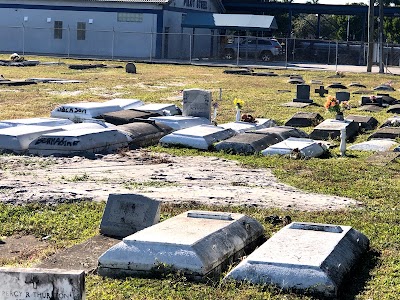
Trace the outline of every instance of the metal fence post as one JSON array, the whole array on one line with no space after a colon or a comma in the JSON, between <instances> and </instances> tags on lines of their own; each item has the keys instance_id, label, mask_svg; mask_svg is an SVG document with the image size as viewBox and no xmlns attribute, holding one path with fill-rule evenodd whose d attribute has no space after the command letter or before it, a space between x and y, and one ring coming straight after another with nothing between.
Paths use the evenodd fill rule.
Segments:
<instances>
[{"instance_id":1,"label":"metal fence post","mask_svg":"<svg viewBox=\"0 0 400 300\"><path fill-rule=\"evenodd\" d=\"M113 61L114 57L114 51L115 35L115 30L113 26L112 31L112 41L111 54L111 58Z\"/></svg>"},{"instance_id":2,"label":"metal fence post","mask_svg":"<svg viewBox=\"0 0 400 300\"><path fill-rule=\"evenodd\" d=\"M335 69L337 73L338 70L338 41L336 41L336 66Z\"/></svg>"},{"instance_id":3,"label":"metal fence post","mask_svg":"<svg viewBox=\"0 0 400 300\"><path fill-rule=\"evenodd\" d=\"M22 24L22 55L25 55L25 27L23 23Z\"/></svg>"},{"instance_id":4,"label":"metal fence post","mask_svg":"<svg viewBox=\"0 0 400 300\"><path fill-rule=\"evenodd\" d=\"M288 40L286 37L285 42L285 67L287 70L288 66Z\"/></svg>"},{"instance_id":5,"label":"metal fence post","mask_svg":"<svg viewBox=\"0 0 400 300\"><path fill-rule=\"evenodd\" d=\"M67 56L69 59L70 55L70 45L71 41L70 36L70 27L68 24L67 31L68 29L67 40Z\"/></svg>"},{"instance_id":6,"label":"metal fence post","mask_svg":"<svg viewBox=\"0 0 400 300\"><path fill-rule=\"evenodd\" d=\"M240 36L238 36L237 41L237 51L236 64L238 67L239 63L239 56L240 48L239 43L240 45L239 40L240 42Z\"/></svg>"},{"instance_id":7,"label":"metal fence post","mask_svg":"<svg viewBox=\"0 0 400 300\"><path fill-rule=\"evenodd\" d=\"M149 60L152 61L153 44L153 36L154 32L152 31L150 34L150 53Z\"/></svg>"},{"instance_id":8,"label":"metal fence post","mask_svg":"<svg viewBox=\"0 0 400 300\"><path fill-rule=\"evenodd\" d=\"M193 36L191 33L189 36L189 63L192 63L192 42Z\"/></svg>"}]
</instances>

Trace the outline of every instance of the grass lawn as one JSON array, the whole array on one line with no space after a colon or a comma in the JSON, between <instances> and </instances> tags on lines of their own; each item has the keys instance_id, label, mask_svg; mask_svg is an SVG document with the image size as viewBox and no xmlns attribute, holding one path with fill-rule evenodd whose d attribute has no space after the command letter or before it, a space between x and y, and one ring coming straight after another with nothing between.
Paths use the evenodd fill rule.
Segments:
<instances>
[{"instance_id":1,"label":"grass lawn","mask_svg":"<svg viewBox=\"0 0 400 300\"><path fill-rule=\"evenodd\" d=\"M263 223L268 237L281 228L267 223L264 218L272 214L290 215L293 220L349 225L365 234L371 240L371 249L346 282L339 299L400 299L400 163L396 162L383 166L370 165L364 161L370 154L350 150L345 158L340 157L338 147L332 149L330 157L322 159L296 160L274 157L248 156L237 156L184 149L166 149L156 146L151 149L181 155L212 155L240 161L244 166L270 168L281 181L299 188L314 192L350 197L362 202L363 206L339 211L304 212L293 210L249 208L243 207L199 207L191 205L162 205L162 219L176 215L189 209L201 209L231 211L248 214ZM87 82L78 84L41 84L18 87L0 86L0 119L47 116L54 107L63 103L83 101L103 101L115 98L139 98L146 102L162 102L180 105L179 101L166 100L169 96L177 96L182 89L197 88L213 90L213 98L219 102L217 123L233 121L235 114L233 99L240 98L245 101L243 112L258 117L271 118L282 124L299 110L280 106L295 97L296 86L287 83L288 78L283 76L273 77L241 76L223 74L223 68L148 64L137 64L138 74L128 74L121 68L106 68L81 71L68 69L67 65L26 67L0 67L0 72L6 79L52 78L79 79ZM224 284L218 281L206 284L191 283L177 273L160 280L128 278L124 280L112 280L93 275L87 275L87 299L312 299L311 297L285 293L272 287ZM39 237L50 235L54 251L80 242L96 234L104 207L104 203L79 203L54 206L34 205L16 207L0 204L0 237L20 233L33 234ZM346 73L344 78L327 78L334 73L317 71L274 70L278 75L301 74L307 83L313 80L322 80L326 86L336 81L346 85L352 82L359 82L371 89L381 83L392 81L395 88L400 88L398 77L391 75ZM318 112L326 119L334 116L325 112L323 105L325 101L312 91L320 86L311 85L312 97L317 105L306 108L301 111ZM22 261L0 261L0 266L11 265L29 266L50 253L39 253L35 256ZM376 113L361 112L352 107L346 114L359 114L372 115L381 123L390 116L384 112ZM352 94L350 104L356 106L360 100L360 95ZM58 61L58 58L42 57L28 57L42 61ZM124 62L92 62L125 67ZM365 141L369 133L358 136L355 142ZM62 59L68 64L88 62ZM400 100L400 92L396 91L390 94ZM289 93L278 93L278 89L293 91ZM218 101L220 88L222 88L222 99ZM329 90L332 96L336 90ZM8 59L5 54L0 59ZM305 128L308 133L312 128ZM351 87L350 92L357 90Z\"/></svg>"}]
</instances>

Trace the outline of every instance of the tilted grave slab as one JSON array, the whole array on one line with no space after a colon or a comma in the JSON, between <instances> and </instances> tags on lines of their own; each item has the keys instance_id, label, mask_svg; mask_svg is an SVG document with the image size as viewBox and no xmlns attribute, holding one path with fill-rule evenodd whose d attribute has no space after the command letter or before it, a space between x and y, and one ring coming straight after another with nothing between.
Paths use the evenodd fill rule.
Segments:
<instances>
[{"instance_id":1,"label":"tilted grave slab","mask_svg":"<svg viewBox=\"0 0 400 300\"><path fill-rule=\"evenodd\" d=\"M387 112L390 113L400 113L400 104L394 104L396 105L392 105L388 108Z\"/></svg>"},{"instance_id":2,"label":"tilted grave slab","mask_svg":"<svg viewBox=\"0 0 400 300\"><path fill-rule=\"evenodd\" d=\"M383 110L383 107L381 107L377 105L363 105L357 109L361 111L375 112L379 112Z\"/></svg>"},{"instance_id":3,"label":"tilted grave slab","mask_svg":"<svg viewBox=\"0 0 400 300\"><path fill-rule=\"evenodd\" d=\"M148 119L156 121L158 123L164 124L170 127L174 130L179 130L196 126L201 125L210 125L211 123L212 122L208 119L199 117L183 116L178 115L174 116L169 116L151 117Z\"/></svg>"},{"instance_id":4,"label":"tilted grave slab","mask_svg":"<svg viewBox=\"0 0 400 300\"><path fill-rule=\"evenodd\" d=\"M400 137L400 127L384 127L380 128L375 132L368 137L368 140L377 139L393 139L393 140Z\"/></svg>"},{"instance_id":5,"label":"tilted grave slab","mask_svg":"<svg viewBox=\"0 0 400 300\"><path fill-rule=\"evenodd\" d=\"M84 156L92 154L101 153L103 154L110 153L124 147L128 147L128 145L131 140L127 135L115 129L107 128L86 128L82 129L78 129L44 134L39 137L30 143L29 148L29 153L43 156L56 155L66 156L77 155L82 155Z\"/></svg>"},{"instance_id":6,"label":"tilted grave slab","mask_svg":"<svg viewBox=\"0 0 400 300\"><path fill-rule=\"evenodd\" d=\"M117 111L122 110L122 109L118 104L114 104L93 102L83 102L79 103L74 103L61 105L56 108L51 112L51 116L53 117L69 119L75 121L81 121L87 119L94 118L101 115L105 113Z\"/></svg>"},{"instance_id":7,"label":"tilted grave slab","mask_svg":"<svg viewBox=\"0 0 400 300\"><path fill-rule=\"evenodd\" d=\"M242 133L246 131L255 130L276 126L276 122L270 119L258 119L258 117L254 123L239 121L221 124L218 124L218 126L223 128L230 129L231 129L238 133Z\"/></svg>"},{"instance_id":8,"label":"tilted grave slab","mask_svg":"<svg viewBox=\"0 0 400 300\"><path fill-rule=\"evenodd\" d=\"M57 118L26 118L22 119L0 120L0 129L3 128L13 127L17 126L26 125L49 126L60 126L64 125L73 124L72 120Z\"/></svg>"},{"instance_id":9,"label":"tilted grave slab","mask_svg":"<svg viewBox=\"0 0 400 300\"><path fill-rule=\"evenodd\" d=\"M394 141L395 140L383 139L376 139L368 141L367 141L360 143L355 144L348 147L349 150L368 151L382 152L389 151L399 145L399 144Z\"/></svg>"},{"instance_id":10,"label":"tilted grave slab","mask_svg":"<svg viewBox=\"0 0 400 300\"><path fill-rule=\"evenodd\" d=\"M364 130L372 130L376 128L378 124L378 120L371 116L352 115L348 115L347 117L346 115L346 120L351 121L358 123L359 127Z\"/></svg>"},{"instance_id":11,"label":"tilted grave slab","mask_svg":"<svg viewBox=\"0 0 400 300\"><path fill-rule=\"evenodd\" d=\"M304 292L321 294L327 297L336 297L339 289L345 277L356 263L369 248L369 240L365 235L349 226L295 222L286 226L273 235L270 239L252 253L230 272L226 275L225 280L245 281L257 284L271 284L283 289Z\"/></svg>"},{"instance_id":12,"label":"tilted grave slab","mask_svg":"<svg viewBox=\"0 0 400 300\"><path fill-rule=\"evenodd\" d=\"M388 118L382 125L381 127L400 127L400 116L395 116Z\"/></svg>"},{"instance_id":13,"label":"tilted grave slab","mask_svg":"<svg viewBox=\"0 0 400 300\"><path fill-rule=\"evenodd\" d=\"M126 109L128 110L124 110L113 112L103 114L95 118L102 119L106 122L116 125L122 125L126 124L140 121L140 119L147 119L151 117L153 117L162 116L158 113L154 112L148 112L132 109Z\"/></svg>"},{"instance_id":14,"label":"tilted grave slab","mask_svg":"<svg viewBox=\"0 0 400 300\"><path fill-rule=\"evenodd\" d=\"M5 300L12 299L30 300L37 299L55 299L76 300L85 299L85 272L80 270L45 269L35 268L12 268L2 267L0 270L0 298Z\"/></svg>"},{"instance_id":15,"label":"tilted grave slab","mask_svg":"<svg viewBox=\"0 0 400 300\"><path fill-rule=\"evenodd\" d=\"M273 134L266 135L248 132L247 132L239 134L221 142L215 145L215 149L218 151L223 151L234 154L252 154L257 153L261 151L271 145L282 141L282 139L279 135Z\"/></svg>"},{"instance_id":16,"label":"tilted grave slab","mask_svg":"<svg viewBox=\"0 0 400 300\"><path fill-rule=\"evenodd\" d=\"M159 201L137 194L110 194L108 198L100 226L100 233L108 236L124 238L136 232L151 226L159 222L160 216L160 207L161 203Z\"/></svg>"},{"instance_id":17,"label":"tilted grave slab","mask_svg":"<svg viewBox=\"0 0 400 300\"><path fill-rule=\"evenodd\" d=\"M293 127L287 126L277 126L268 128L263 129L259 129L251 132L258 134L269 135L276 135L280 137L283 140L287 139L291 137L300 138L308 138L308 134L305 132L299 129Z\"/></svg>"},{"instance_id":18,"label":"tilted grave slab","mask_svg":"<svg viewBox=\"0 0 400 300\"><path fill-rule=\"evenodd\" d=\"M128 109L134 109L140 107L144 105L144 102L139 99L134 99L120 98L117 98L104 102L110 105L117 105L121 107L121 108L125 110Z\"/></svg>"},{"instance_id":19,"label":"tilted grave slab","mask_svg":"<svg viewBox=\"0 0 400 300\"><path fill-rule=\"evenodd\" d=\"M0 129L0 151L5 152L11 151L12 152L19 153L23 152L27 150L31 142L44 134L48 133L55 132L62 130L60 127L48 126L26 125L19 126Z\"/></svg>"},{"instance_id":20,"label":"tilted grave slab","mask_svg":"<svg viewBox=\"0 0 400 300\"><path fill-rule=\"evenodd\" d=\"M303 112L298 112L290 118L285 124L286 126L301 127L306 127L315 126L322 122L324 119L319 113Z\"/></svg>"},{"instance_id":21,"label":"tilted grave slab","mask_svg":"<svg viewBox=\"0 0 400 300\"><path fill-rule=\"evenodd\" d=\"M146 104L135 109L147 112L153 112L157 113L161 115L168 116L181 115L182 113L180 109L176 105L172 104L152 103L154 104Z\"/></svg>"},{"instance_id":22,"label":"tilted grave slab","mask_svg":"<svg viewBox=\"0 0 400 300\"><path fill-rule=\"evenodd\" d=\"M130 149L136 149L141 147L145 147L158 144L161 138L172 132L173 130L172 128L164 124L158 123L154 121L148 120L143 120L142 122L138 122L122 125L117 126L117 129L126 133L131 139L129 143Z\"/></svg>"},{"instance_id":23,"label":"tilted grave slab","mask_svg":"<svg viewBox=\"0 0 400 300\"><path fill-rule=\"evenodd\" d=\"M271 155L295 155L295 157L300 158L302 157L307 158L314 157L318 157L322 155L327 151L326 147L322 144L315 141L311 139L301 138L289 138L285 140L276 144L270 146L262 151L261 153L266 156Z\"/></svg>"},{"instance_id":24,"label":"tilted grave slab","mask_svg":"<svg viewBox=\"0 0 400 300\"><path fill-rule=\"evenodd\" d=\"M234 130L212 125L200 125L198 126L192 127L176 131L172 133L167 135L160 139L160 144L163 146L179 146L207 150L212 147L214 143L227 139L235 135L236 133Z\"/></svg>"},{"instance_id":25,"label":"tilted grave slab","mask_svg":"<svg viewBox=\"0 0 400 300\"><path fill-rule=\"evenodd\" d=\"M261 224L255 220L243 214L218 212L198 211L189 211L137 232L123 239L123 241L106 251L99 259L98 273L102 276L117 277L141 275L154 275L155 270L164 268L182 271L189 279L200 280L219 275L226 267L252 249L263 239L264 230Z\"/></svg>"},{"instance_id":26,"label":"tilted grave slab","mask_svg":"<svg viewBox=\"0 0 400 300\"><path fill-rule=\"evenodd\" d=\"M351 121L344 120L344 121L335 120L331 119L327 119L315 127L311 133L309 138L316 140L323 140L336 139L340 138L341 129L345 129L346 133L346 140L351 140L357 135L359 131L359 127L358 123Z\"/></svg>"}]
</instances>

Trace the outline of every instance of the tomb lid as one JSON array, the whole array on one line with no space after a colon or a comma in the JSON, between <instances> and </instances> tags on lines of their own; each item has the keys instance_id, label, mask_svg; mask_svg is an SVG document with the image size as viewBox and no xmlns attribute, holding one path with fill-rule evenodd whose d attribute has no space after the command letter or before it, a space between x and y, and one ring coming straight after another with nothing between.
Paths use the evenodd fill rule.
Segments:
<instances>
[{"instance_id":1,"label":"tomb lid","mask_svg":"<svg viewBox=\"0 0 400 300\"><path fill-rule=\"evenodd\" d=\"M151 117L154 117L161 116L159 113L155 112L148 112L132 109L128 109L126 110L122 110L114 112L106 113L103 114L95 118L103 119L105 121L115 125L122 125L134 122L137 122L141 120L139 119L147 119Z\"/></svg>"},{"instance_id":2,"label":"tomb lid","mask_svg":"<svg viewBox=\"0 0 400 300\"><path fill-rule=\"evenodd\" d=\"M72 120L60 118L25 118L23 119L19 119L1 120L0 123L0 128L5 127L11 127L23 125L27 125L48 126L60 126L64 125L73 124Z\"/></svg>"},{"instance_id":3,"label":"tomb lid","mask_svg":"<svg viewBox=\"0 0 400 300\"><path fill-rule=\"evenodd\" d=\"M104 102L111 105L118 105L123 109L130 109L139 107L145 104L139 99L128 99L120 98L117 98Z\"/></svg>"},{"instance_id":4,"label":"tomb lid","mask_svg":"<svg viewBox=\"0 0 400 300\"><path fill-rule=\"evenodd\" d=\"M394 148L400 145L393 140L387 139L376 139L374 140L366 141L364 142L355 144L348 147L349 150L368 151L384 152Z\"/></svg>"},{"instance_id":5,"label":"tomb lid","mask_svg":"<svg viewBox=\"0 0 400 300\"><path fill-rule=\"evenodd\" d=\"M200 125L210 125L211 123L210 119L200 117L184 116L178 115L174 115L176 116L166 116L154 117L150 117L149 120L153 120L159 123L163 123L163 124L167 125L175 130L178 130L192 127Z\"/></svg>"},{"instance_id":6,"label":"tomb lid","mask_svg":"<svg viewBox=\"0 0 400 300\"><path fill-rule=\"evenodd\" d=\"M395 89L391 86L387 84L383 84L381 85L380 85L374 88L373 90L381 90L391 92L391 91L395 91Z\"/></svg>"},{"instance_id":7,"label":"tomb lid","mask_svg":"<svg viewBox=\"0 0 400 300\"><path fill-rule=\"evenodd\" d=\"M400 104L394 104L396 105L391 105L387 111L389 113L400 113Z\"/></svg>"},{"instance_id":8,"label":"tomb lid","mask_svg":"<svg viewBox=\"0 0 400 300\"><path fill-rule=\"evenodd\" d=\"M324 119L319 113L305 112L298 112L290 118L285 124L286 126L303 127L315 126L322 122Z\"/></svg>"},{"instance_id":9,"label":"tomb lid","mask_svg":"<svg viewBox=\"0 0 400 300\"><path fill-rule=\"evenodd\" d=\"M275 127L260 129L251 132L258 134L275 134L280 136L283 140L289 138L289 137L304 138L308 138L308 134L305 132L296 128L288 126L275 126Z\"/></svg>"},{"instance_id":10,"label":"tomb lid","mask_svg":"<svg viewBox=\"0 0 400 300\"><path fill-rule=\"evenodd\" d=\"M368 140L375 139L395 139L400 137L400 127L384 127L380 128L375 132L371 135L369 136Z\"/></svg>"},{"instance_id":11,"label":"tomb lid","mask_svg":"<svg viewBox=\"0 0 400 300\"><path fill-rule=\"evenodd\" d=\"M335 88L342 89L346 89L348 88L344 85L340 83L333 83L329 85L328 84L328 88Z\"/></svg>"},{"instance_id":12,"label":"tomb lid","mask_svg":"<svg viewBox=\"0 0 400 300\"><path fill-rule=\"evenodd\" d=\"M352 87L366 88L367 87L363 84L357 82L353 82L351 83L347 86Z\"/></svg>"},{"instance_id":13,"label":"tomb lid","mask_svg":"<svg viewBox=\"0 0 400 300\"><path fill-rule=\"evenodd\" d=\"M256 119L256 122L253 123L240 121L233 122L221 124L217 125L220 127L228 129L232 129L237 132L242 133L246 131L259 129L271 127L275 126L276 124L273 120L269 119Z\"/></svg>"},{"instance_id":14,"label":"tomb lid","mask_svg":"<svg viewBox=\"0 0 400 300\"><path fill-rule=\"evenodd\" d=\"M372 130L376 128L378 124L378 120L371 116L355 115L348 115L347 117L346 115L346 120L353 121L359 124L360 127L366 130Z\"/></svg>"},{"instance_id":15,"label":"tomb lid","mask_svg":"<svg viewBox=\"0 0 400 300\"><path fill-rule=\"evenodd\" d=\"M303 157L317 157L322 155L326 150L325 146L311 139L301 138L290 138L271 146L262 151L262 155L287 155L292 154L295 149L297 154Z\"/></svg>"},{"instance_id":16,"label":"tomb lid","mask_svg":"<svg viewBox=\"0 0 400 300\"><path fill-rule=\"evenodd\" d=\"M107 112L117 111L122 109L119 105L113 104L93 102L83 102L81 103L73 103L57 106L51 113L51 117L67 118L72 120L76 119L80 120L88 118L93 118Z\"/></svg>"},{"instance_id":17,"label":"tomb lid","mask_svg":"<svg viewBox=\"0 0 400 300\"><path fill-rule=\"evenodd\" d=\"M304 84L305 82L302 78L294 77L292 79L291 77L288 81L288 83L293 84Z\"/></svg>"},{"instance_id":18,"label":"tomb lid","mask_svg":"<svg viewBox=\"0 0 400 300\"><path fill-rule=\"evenodd\" d=\"M363 111L375 112L379 112L384 108L377 105L362 105L362 106L358 108L358 110Z\"/></svg>"},{"instance_id":19,"label":"tomb lid","mask_svg":"<svg viewBox=\"0 0 400 300\"><path fill-rule=\"evenodd\" d=\"M400 127L400 116L395 116L388 118L385 122L381 127Z\"/></svg>"},{"instance_id":20,"label":"tomb lid","mask_svg":"<svg viewBox=\"0 0 400 300\"><path fill-rule=\"evenodd\" d=\"M141 111L154 112L158 113L161 115L181 115L182 113L180 109L176 105L172 104L154 103L150 103L152 104L147 104L137 107L136 109Z\"/></svg>"}]
</instances>

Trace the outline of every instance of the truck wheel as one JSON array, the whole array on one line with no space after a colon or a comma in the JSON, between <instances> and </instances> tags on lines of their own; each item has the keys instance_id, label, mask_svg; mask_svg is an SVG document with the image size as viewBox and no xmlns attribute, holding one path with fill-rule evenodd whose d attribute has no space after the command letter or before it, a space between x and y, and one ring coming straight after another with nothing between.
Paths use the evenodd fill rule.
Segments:
<instances>
[{"instance_id":1,"label":"truck wheel","mask_svg":"<svg viewBox=\"0 0 400 300\"><path fill-rule=\"evenodd\" d=\"M228 49L224 51L224 59L230 60L234 59L234 51L230 49Z\"/></svg>"},{"instance_id":2,"label":"truck wheel","mask_svg":"<svg viewBox=\"0 0 400 300\"><path fill-rule=\"evenodd\" d=\"M269 62L273 60L273 56L271 52L269 51L263 51L260 56L261 60L265 62Z\"/></svg>"}]
</instances>

